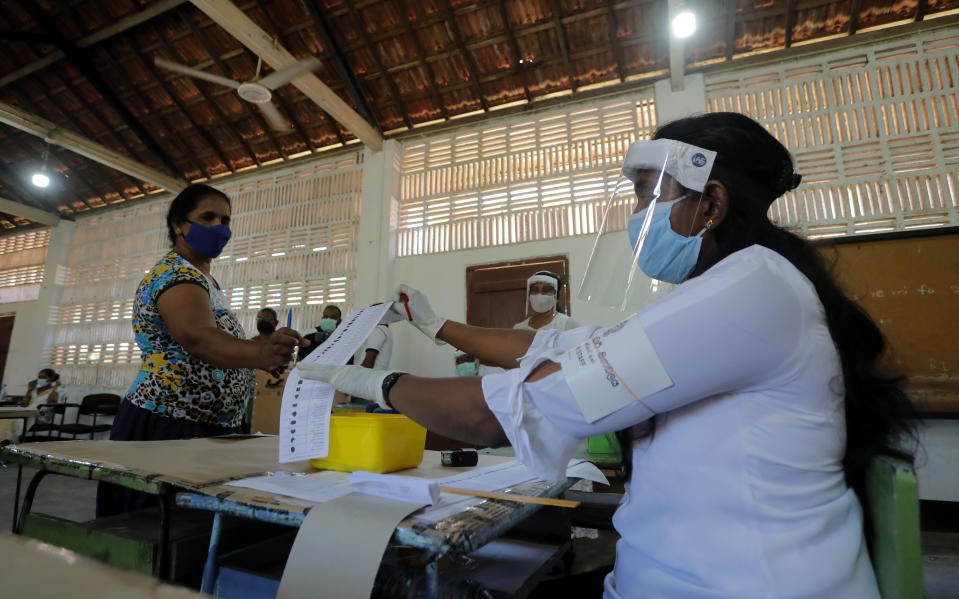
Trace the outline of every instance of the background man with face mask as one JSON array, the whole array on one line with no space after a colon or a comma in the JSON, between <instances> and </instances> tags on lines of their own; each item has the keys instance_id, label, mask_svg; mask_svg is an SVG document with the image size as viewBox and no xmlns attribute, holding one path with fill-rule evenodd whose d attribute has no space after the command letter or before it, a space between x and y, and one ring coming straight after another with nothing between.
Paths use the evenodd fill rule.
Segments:
<instances>
[{"instance_id":1,"label":"background man with face mask","mask_svg":"<svg viewBox=\"0 0 959 599\"><path fill-rule=\"evenodd\" d=\"M276 329L278 324L278 317L276 311L270 307L265 307L258 312L256 316L256 326L258 334L251 339L258 341L266 341Z\"/></svg>"},{"instance_id":2,"label":"background man with face mask","mask_svg":"<svg viewBox=\"0 0 959 599\"><path fill-rule=\"evenodd\" d=\"M532 330L557 330L564 331L580 326L577 322L561 312L557 311L557 303L562 287L562 281L558 275L548 270L543 270L537 272L527 280L527 314L533 313L527 319L515 325L513 329Z\"/></svg>"},{"instance_id":3,"label":"background man with face mask","mask_svg":"<svg viewBox=\"0 0 959 599\"><path fill-rule=\"evenodd\" d=\"M297 357L298 361L302 360L323 343L341 323L342 318L340 308L335 305L331 304L324 307L320 323L315 327L316 331L304 336L310 341L310 345L299 348Z\"/></svg>"}]
</instances>

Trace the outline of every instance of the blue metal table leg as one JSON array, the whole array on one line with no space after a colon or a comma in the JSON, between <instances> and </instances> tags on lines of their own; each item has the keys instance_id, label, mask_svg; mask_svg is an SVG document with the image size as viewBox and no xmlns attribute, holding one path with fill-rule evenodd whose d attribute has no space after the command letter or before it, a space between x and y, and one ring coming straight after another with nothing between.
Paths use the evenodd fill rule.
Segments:
<instances>
[{"instance_id":1,"label":"blue metal table leg","mask_svg":"<svg viewBox=\"0 0 959 599\"><path fill-rule=\"evenodd\" d=\"M204 568L201 586L201 592L209 595L213 594L215 580L216 578L216 563L218 556L218 545L221 528L222 516L220 512L216 512L214 516L212 527L207 559Z\"/></svg>"},{"instance_id":2,"label":"blue metal table leg","mask_svg":"<svg viewBox=\"0 0 959 599\"><path fill-rule=\"evenodd\" d=\"M427 564L425 569L426 573L427 597L431 599L438 599L440 595L439 590L438 559L434 559Z\"/></svg>"}]
</instances>

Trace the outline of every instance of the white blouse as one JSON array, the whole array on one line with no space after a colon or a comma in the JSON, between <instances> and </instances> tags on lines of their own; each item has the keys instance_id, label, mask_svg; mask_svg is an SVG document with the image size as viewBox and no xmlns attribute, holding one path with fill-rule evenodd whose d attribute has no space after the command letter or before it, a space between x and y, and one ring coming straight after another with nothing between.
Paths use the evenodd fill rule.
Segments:
<instances>
[{"instance_id":1,"label":"white blouse","mask_svg":"<svg viewBox=\"0 0 959 599\"><path fill-rule=\"evenodd\" d=\"M772 597L798 599L837 597L880 598L864 540L862 507L844 479L845 423L840 362L813 286L794 266L777 253L757 245L735 253L633 316L645 331L655 356L635 355L635 360L659 359L673 384L590 423L583 414L561 370L535 383L523 382L536 366L547 360L559 361L561 355L603 330L598 327L539 332L519 368L483 378L483 394L523 462L536 473L552 480L564 476L565 464L582 438L629 427L654 418L654 433L633 441L633 473L613 522L620 535L615 568L605 581L605 598L636 597L683 599Z\"/></svg>"}]
</instances>

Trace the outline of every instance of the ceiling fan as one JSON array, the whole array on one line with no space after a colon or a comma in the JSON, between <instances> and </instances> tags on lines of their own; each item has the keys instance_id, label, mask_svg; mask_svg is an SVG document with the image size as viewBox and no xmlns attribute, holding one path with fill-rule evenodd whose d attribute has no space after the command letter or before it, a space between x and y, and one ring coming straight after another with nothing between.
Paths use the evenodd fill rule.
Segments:
<instances>
[{"instance_id":1,"label":"ceiling fan","mask_svg":"<svg viewBox=\"0 0 959 599\"><path fill-rule=\"evenodd\" d=\"M291 126L271 101L272 91L301 75L316 70L321 63L316 57L307 57L284 69L270 73L264 77L260 77L262 59L258 59L255 77L248 81L240 82L164 59L156 56L154 62L158 67L222 85L236 90L240 98L256 105L260 110L272 129L279 131L291 131Z\"/></svg>"}]
</instances>

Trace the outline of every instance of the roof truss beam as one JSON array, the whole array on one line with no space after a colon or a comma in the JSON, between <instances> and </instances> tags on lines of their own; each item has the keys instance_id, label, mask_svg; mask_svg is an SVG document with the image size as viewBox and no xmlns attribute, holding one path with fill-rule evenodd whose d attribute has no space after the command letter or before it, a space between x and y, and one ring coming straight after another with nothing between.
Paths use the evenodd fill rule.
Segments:
<instances>
[{"instance_id":1,"label":"roof truss beam","mask_svg":"<svg viewBox=\"0 0 959 599\"><path fill-rule=\"evenodd\" d=\"M15 201L0 197L0 212L19 217L45 225L55 226L60 222L61 218L58 214L32 207Z\"/></svg>"},{"instance_id":2,"label":"roof truss beam","mask_svg":"<svg viewBox=\"0 0 959 599\"><path fill-rule=\"evenodd\" d=\"M185 181L143 164L78 134L63 130L52 122L0 101L0 122L34 135L48 142L62 147L138 179L174 192L181 191L186 185Z\"/></svg>"}]
</instances>

